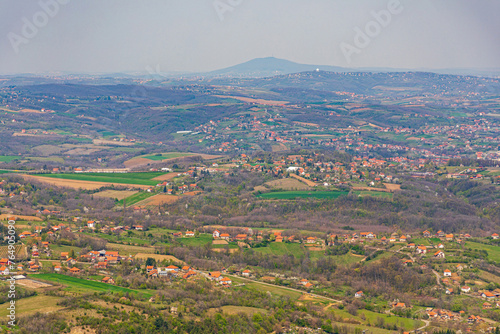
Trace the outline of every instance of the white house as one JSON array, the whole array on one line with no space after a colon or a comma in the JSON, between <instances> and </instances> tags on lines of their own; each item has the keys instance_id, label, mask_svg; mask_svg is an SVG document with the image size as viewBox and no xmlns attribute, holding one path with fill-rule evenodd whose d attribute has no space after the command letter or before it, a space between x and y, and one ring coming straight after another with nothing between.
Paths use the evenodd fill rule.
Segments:
<instances>
[{"instance_id":1,"label":"white house","mask_svg":"<svg viewBox=\"0 0 500 334\"><path fill-rule=\"evenodd\" d=\"M364 297L362 296L364 295L362 291L359 291L355 293L355 297L358 298Z\"/></svg>"},{"instance_id":2,"label":"white house","mask_svg":"<svg viewBox=\"0 0 500 334\"><path fill-rule=\"evenodd\" d=\"M451 273L452 274L450 270L446 269L445 271L444 269L444 276L447 277L451 277Z\"/></svg>"},{"instance_id":3,"label":"white house","mask_svg":"<svg viewBox=\"0 0 500 334\"><path fill-rule=\"evenodd\" d=\"M213 233L213 238L219 238L220 236L220 232L217 230L216 229Z\"/></svg>"}]
</instances>

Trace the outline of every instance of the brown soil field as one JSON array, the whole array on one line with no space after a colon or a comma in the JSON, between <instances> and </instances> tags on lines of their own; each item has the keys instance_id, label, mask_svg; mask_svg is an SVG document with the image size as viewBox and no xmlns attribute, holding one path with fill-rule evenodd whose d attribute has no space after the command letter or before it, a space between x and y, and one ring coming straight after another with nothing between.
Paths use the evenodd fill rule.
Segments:
<instances>
[{"instance_id":1,"label":"brown soil field","mask_svg":"<svg viewBox=\"0 0 500 334\"><path fill-rule=\"evenodd\" d=\"M226 245L229 243L225 240L213 240L213 244L216 245Z\"/></svg>"},{"instance_id":2,"label":"brown soil field","mask_svg":"<svg viewBox=\"0 0 500 334\"><path fill-rule=\"evenodd\" d=\"M133 146L134 144L135 143L127 142L123 142L110 140L98 139L94 139L93 142L96 145L104 145L123 146Z\"/></svg>"},{"instance_id":3,"label":"brown soil field","mask_svg":"<svg viewBox=\"0 0 500 334\"><path fill-rule=\"evenodd\" d=\"M94 196L101 197L116 199L121 200L137 193L137 191L117 190L106 190L94 194Z\"/></svg>"},{"instance_id":4,"label":"brown soil field","mask_svg":"<svg viewBox=\"0 0 500 334\"><path fill-rule=\"evenodd\" d=\"M52 285L47 283L36 281L29 279L23 279L21 280L16 280L16 284L19 285L29 288L35 289L39 288L43 288L52 286Z\"/></svg>"},{"instance_id":5,"label":"brown soil field","mask_svg":"<svg viewBox=\"0 0 500 334\"><path fill-rule=\"evenodd\" d=\"M314 187L318 185L314 182L306 179L295 174L290 174L290 176L298 180L303 182L309 186Z\"/></svg>"},{"instance_id":6,"label":"brown soil field","mask_svg":"<svg viewBox=\"0 0 500 334\"><path fill-rule=\"evenodd\" d=\"M178 200L179 199L177 196L173 195L163 194L158 194L160 195L155 195L137 203L135 205L140 207L151 206L156 206L167 203L167 204L172 203Z\"/></svg>"},{"instance_id":7,"label":"brown soil field","mask_svg":"<svg viewBox=\"0 0 500 334\"><path fill-rule=\"evenodd\" d=\"M244 97L234 96L214 95L217 97L224 98L229 98L239 100L248 103L255 103L265 105L275 106L278 105L283 105L288 104L288 101L274 101L272 100L256 99Z\"/></svg>"},{"instance_id":8,"label":"brown soil field","mask_svg":"<svg viewBox=\"0 0 500 334\"><path fill-rule=\"evenodd\" d=\"M132 159L125 161L124 164L126 168L133 168L146 165L152 162L151 160L143 158L132 158Z\"/></svg>"},{"instance_id":9,"label":"brown soil field","mask_svg":"<svg viewBox=\"0 0 500 334\"><path fill-rule=\"evenodd\" d=\"M90 181L76 180L58 179L54 178L30 175L23 175L23 177L36 179L36 180L57 186L62 187L66 187L76 189L80 189L80 188L88 190L94 190L106 186L110 186L114 183L102 182ZM152 186L142 185L120 184L115 184L122 186L128 186L134 188L147 189Z\"/></svg>"},{"instance_id":10,"label":"brown soil field","mask_svg":"<svg viewBox=\"0 0 500 334\"><path fill-rule=\"evenodd\" d=\"M107 243L107 248L111 250L116 250L120 251L121 254L130 255L134 255L138 253L154 253L156 248L150 247L139 246L127 245L111 243Z\"/></svg>"},{"instance_id":11,"label":"brown soil field","mask_svg":"<svg viewBox=\"0 0 500 334\"><path fill-rule=\"evenodd\" d=\"M17 217L16 221L17 220L30 221L44 221L40 218L35 216L29 216L10 214L1 214L0 216L0 220L7 220L11 217Z\"/></svg>"},{"instance_id":12,"label":"brown soil field","mask_svg":"<svg viewBox=\"0 0 500 334\"><path fill-rule=\"evenodd\" d=\"M352 190L370 191L385 192L392 192L389 190L384 188L380 188L364 187L352 187Z\"/></svg>"},{"instance_id":13,"label":"brown soil field","mask_svg":"<svg viewBox=\"0 0 500 334\"><path fill-rule=\"evenodd\" d=\"M182 195L186 196L195 196L199 194L203 193L203 191L190 191L192 192L187 192Z\"/></svg>"},{"instance_id":14,"label":"brown soil field","mask_svg":"<svg viewBox=\"0 0 500 334\"><path fill-rule=\"evenodd\" d=\"M164 261L162 260L170 261L181 264L185 265L185 262L178 259L174 256L170 255L150 254L143 253L139 253L134 257L137 259L141 259L145 260L149 257L150 258L152 258L158 261Z\"/></svg>"},{"instance_id":15,"label":"brown soil field","mask_svg":"<svg viewBox=\"0 0 500 334\"><path fill-rule=\"evenodd\" d=\"M401 185L399 184L384 183L384 186L389 190L393 192L396 191L401 190Z\"/></svg>"},{"instance_id":16,"label":"brown soil field","mask_svg":"<svg viewBox=\"0 0 500 334\"><path fill-rule=\"evenodd\" d=\"M212 251L219 252L225 252L228 250L221 248L213 248ZM231 248L230 250L229 248L229 253L233 253L239 250L240 249Z\"/></svg>"},{"instance_id":17,"label":"brown soil field","mask_svg":"<svg viewBox=\"0 0 500 334\"><path fill-rule=\"evenodd\" d=\"M263 185L273 188L287 190L309 190L310 188L309 186L294 178L288 178L284 179L281 179L267 182Z\"/></svg>"},{"instance_id":18,"label":"brown soil field","mask_svg":"<svg viewBox=\"0 0 500 334\"><path fill-rule=\"evenodd\" d=\"M275 152L286 151L288 150L287 146L282 143L277 144L279 145L272 145L272 151Z\"/></svg>"},{"instance_id":19,"label":"brown soil field","mask_svg":"<svg viewBox=\"0 0 500 334\"><path fill-rule=\"evenodd\" d=\"M311 251L323 251L324 249L320 247L309 247L308 249Z\"/></svg>"},{"instance_id":20,"label":"brown soil field","mask_svg":"<svg viewBox=\"0 0 500 334\"><path fill-rule=\"evenodd\" d=\"M167 181L171 180L176 177L183 172L172 172L170 173L169 173L153 178L153 180L163 181Z\"/></svg>"},{"instance_id":21,"label":"brown soil field","mask_svg":"<svg viewBox=\"0 0 500 334\"><path fill-rule=\"evenodd\" d=\"M320 127L320 125L313 123L300 122L294 121L295 122L291 122L298 125L307 126Z\"/></svg>"}]
</instances>

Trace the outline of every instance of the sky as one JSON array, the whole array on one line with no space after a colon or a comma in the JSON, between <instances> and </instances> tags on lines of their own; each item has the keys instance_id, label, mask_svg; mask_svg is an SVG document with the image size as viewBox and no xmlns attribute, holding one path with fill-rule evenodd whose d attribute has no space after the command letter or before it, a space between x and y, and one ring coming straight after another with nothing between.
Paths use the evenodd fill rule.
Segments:
<instances>
[{"instance_id":1,"label":"sky","mask_svg":"<svg viewBox=\"0 0 500 334\"><path fill-rule=\"evenodd\" d=\"M500 68L500 1L494 0L196 0L0 0L0 74L69 72L74 73L159 72L204 72L232 66L252 59L272 56L306 64L352 67L382 67L414 69L473 68Z\"/></svg>"}]
</instances>

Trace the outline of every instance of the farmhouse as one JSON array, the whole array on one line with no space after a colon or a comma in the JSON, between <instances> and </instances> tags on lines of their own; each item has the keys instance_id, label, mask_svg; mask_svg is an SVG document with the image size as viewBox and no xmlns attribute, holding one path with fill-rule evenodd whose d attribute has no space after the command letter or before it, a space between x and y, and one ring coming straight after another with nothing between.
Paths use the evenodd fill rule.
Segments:
<instances>
[{"instance_id":1,"label":"farmhouse","mask_svg":"<svg viewBox=\"0 0 500 334\"><path fill-rule=\"evenodd\" d=\"M235 240L241 241L245 241L247 239L247 235L245 234L238 234L237 236L236 234Z\"/></svg>"},{"instance_id":2,"label":"farmhouse","mask_svg":"<svg viewBox=\"0 0 500 334\"><path fill-rule=\"evenodd\" d=\"M364 296L364 295L363 291L359 291L355 293L355 298L360 298Z\"/></svg>"},{"instance_id":3,"label":"farmhouse","mask_svg":"<svg viewBox=\"0 0 500 334\"><path fill-rule=\"evenodd\" d=\"M115 283L113 278L109 277L104 277L101 281L104 283L113 284Z\"/></svg>"},{"instance_id":4,"label":"farmhouse","mask_svg":"<svg viewBox=\"0 0 500 334\"><path fill-rule=\"evenodd\" d=\"M215 230L212 235L213 235L213 238L219 238L220 236L220 232L217 230Z\"/></svg>"},{"instance_id":5,"label":"farmhouse","mask_svg":"<svg viewBox=\"0 0 500 334\"><path fill-rule=\"evenodd\" d=\"M445 255L443 251L439 251L435 253L434 252L434 257L437 258L445 258Z\"/></svg>"},{"instance_id":6,"label":"farmhouse","mask_svg":"<svg viewBox=\"0 0 500 334\"><path fill-rule=\"evenodd\" d=\"M452 274L450 270L446 269L445 271L444 269L444 276L447 277L451 277Z\"/></svg>"},{"instance_id":7,"label":"farmhouse","mask_svg":"<svg viewBox=\"0 0 500 334\"><path fill-rule=\"evenodd\" d=\"M192 231L187 231L185 235L187 237L194 237L195 235L196 234Z\"/></svg>"},{"instance_id":8,"label":"farmhouse","mask_svg":"<svg viewBox=\"0 0 500 334\"><path fill-rule=\"evenodd\" d=\"M493 233L491 237L494 239L499 239L500 238L499 234L495 233Z\"/></svg>"},{"instance_id":9,"label":"farmhouse","mask_svg":"<svg viewBox=\"0 0 500 334\"><path fill-rule=\"evenodd\" d=\"M427 249L426 246L418 246L417 249L417 253L420 254L425 254L427 253Z\"/></svg>"}]
</instances>

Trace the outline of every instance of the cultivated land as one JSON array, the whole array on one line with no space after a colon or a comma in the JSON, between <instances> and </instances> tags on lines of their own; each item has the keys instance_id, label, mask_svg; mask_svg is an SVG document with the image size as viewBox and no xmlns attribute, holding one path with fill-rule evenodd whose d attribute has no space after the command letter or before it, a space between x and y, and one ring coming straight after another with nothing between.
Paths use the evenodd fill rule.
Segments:
<instances>
[{"instance_id":1,"label":"cultivated land","mask_svg":"<svg viewBox=\"0 0 500 334\"><path fill-rule=\"evenodd\" d=\"M106 190L94 194L94 196L101 197L110 198L119 200L123 200L124 198L128 198L138 193L136 192L138 191L115 190Z\"/></svg>"},{"instance_id":2,"label":"cultivated land","mask_svg":"<svg viewBox=\"0 0 500 334\"><path fill-rule=\"evenodd\" d=\"M265 199L284 199L307 198L316 198L320 199L331 198L336 198L340 196L344 196L348 194L348 192L342 191L290 191L286 192L274 192L262 194L256 196Z\"/></svg>"}]
</instances>

